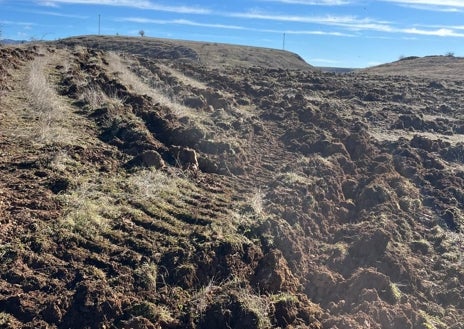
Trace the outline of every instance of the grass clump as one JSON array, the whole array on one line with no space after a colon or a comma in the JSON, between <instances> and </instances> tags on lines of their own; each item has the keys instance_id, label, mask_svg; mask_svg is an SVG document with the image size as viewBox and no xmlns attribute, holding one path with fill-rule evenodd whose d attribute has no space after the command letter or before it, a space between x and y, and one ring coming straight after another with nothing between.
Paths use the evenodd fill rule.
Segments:
<instances>
[{"instance_id":1,"label":"grass clump","mask_svg":"<svg viewBox=\"0 0 464 329\"><path fill-rule=\"evenodd\" d=\"M260 216L264 214L264 193L259 189L252 194L250 201L250 205L255 215Z\"/></svg>"},{"instance_id":2,"label":"grass clump","mask_svg":"<svg viewBox=\"0 0 464 329\"><path fill-rule=\"evenodd\" d=\"M158 269L156 264L150 263L143 263L142 265L135 270L134 275L135 273L136 280L141 287L148 290L156 290L157 280Z\"/></svg>"},{"instance_id":3,"label":"grass clump","mask_svg":"<svg viewBox=\"0 0 464 329\"><path fill-rule=\"evenodd\" d=\"M0 312L0 328L10 328L15 327L16 324L17 326L17 321L11 314L3 312Z\"/></svg>"},{"instance_id":4,"label":"grass clump","mask_svg":"<svg viewBox=\"0 0 464 329\"><path fill-rule=\"evenodd\" d=\"M149 320L154 323L171 323L175 321L171 313L167 307L163 305L157 305L148 301L144 301L140 303L133 306L129 309L129 313L133 316L138 317L136 316L141 316Z\"/></svg>"},{"instance_id":5,"label":"grass clump","mask_svg":"<svg viewBox=\"0 0 464 329\"><path fill-rule=\"evenodd\" d=\"M276 294L270 296L272 303L284 302L289 303L297 303L298 301L298 297L292 294L284 292Z\"/></svg>"},{"instance_id":6,"label":"grass clump","mask_svg":"<svg viewBox=\"0 0 464 329\"><path fill-rule=\"evenodd\" d=\"M237 297L244 309L251 313L253 313L257 321L256 328L261 329L271 328L272 324L270 319L270 315L271 311L269 298L253 294L244 289L239 290Z\"/></svg>"},{"instance_id":7,"label":"grass clump","mask_svg":"<svg viewBox=\"0 0 464 329\"><path fill-rule=\"evenodd\" d=\"M153 169L145 169L133 173L128 180L128 187L132 193L131 192L132 198L142 201L152 201L159 200L168 195L176 196L180 193L178 185L179 181L172 177L170 177L165 173L161 171Z\"/></svg>"},{"instance_id":8,"label":"grass clump","mask_svg":"<svg viewBox=\"0 0 464 329\"><path fill-rule=\"evenodd\" d=\"M435 316L428 314L424 311L420 310L419 312L421 320L421 323L419 329L443 329L448 328L448 326Z\"/></svg>"},{"instance_id":9,"label":"grass clump","mask_svg":"<svg viewBox=\"0 0 464 329\"><path fill-rule=\"evenodd\" d=\"M396 304L400 301L402 297L402 293L397 284L393 283L390 283L387 288L387 289L386 293L389 300L392 304Z\"/></svg>"},{"instance_id":10,"label":"grass clump","mask_svg":"<svg viewBox=\"0 0 464 329\"><path fill-rule=\"evenodd\" d=\"M85 237L90 238L96 238L101 232L106 231L111 228L111 220L120 217L120 210L117 205L117 191L108 192L108 188L109 181L105 180L103 183L91 182L89 180L81 183L77 187L57 196L63 207L62 226L80 234Z\"/></svg>"}]
</instances>

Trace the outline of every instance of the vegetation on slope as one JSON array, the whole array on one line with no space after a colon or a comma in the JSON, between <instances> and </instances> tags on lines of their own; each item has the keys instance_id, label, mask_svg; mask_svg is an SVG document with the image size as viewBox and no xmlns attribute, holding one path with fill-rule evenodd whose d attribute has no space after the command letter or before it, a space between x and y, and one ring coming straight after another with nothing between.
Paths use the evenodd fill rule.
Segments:
<instances>
[{"instance_id":1,"label":"vegetation on slope","mask_svg":"<svg viewBox=\"0 0 464 329\"><path fill-rule=\"evenodd\" d=\"M161 59L192 61L213 68L236 67L250 67L257 66L273 68L315 70L312 66L308 64L297 54L287 51L267 48L263 48L216 43L199 42L175 40L145 37L141 38L101 36L81 36L62 39L57 42L58 45L74 46L80 45L99 50L123 52Z\"/></svg>"},{"instance_id":2,"label":"vegetation on slope","mask_svg":"<svg viewBox=\"0 0 464 329\"><path fill-rule=\"evenodd\" d=\"M451 53L444 56L431 56L419 57L415 56L405 57L397 61L368 68L363 71L373 74L388 75L400 75L413 76L417 78L423 77L424 78L436 80L461 80L464 69L464 58L460 57L456 57Z\"/></svg>"}]
</instances>

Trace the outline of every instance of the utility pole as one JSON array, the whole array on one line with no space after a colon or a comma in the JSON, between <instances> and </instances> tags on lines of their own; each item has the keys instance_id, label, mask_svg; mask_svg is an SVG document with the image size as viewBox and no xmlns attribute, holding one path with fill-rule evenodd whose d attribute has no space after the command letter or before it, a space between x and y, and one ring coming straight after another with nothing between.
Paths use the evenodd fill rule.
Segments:
<instances>
[{"instance_id":1,"label":"utility pole","mask_svg":"<svg viewBox=\"0 0 464 329\"><path fill-rule=\"evenodd\" d=\"M99 13L98 18L98 35L100 35L101 27L101 16Z\"/></svg>"},{"instance_id":2,"label":"utility pole","mask_svg":"<svg viewBox=\"0 0 464 329\"><path fill-rule=\"evenodd\" d=\"M286 35L287 34L283 33L283 45L282 49L285 50L285 41Z\"/></svg>"}]
</instances>

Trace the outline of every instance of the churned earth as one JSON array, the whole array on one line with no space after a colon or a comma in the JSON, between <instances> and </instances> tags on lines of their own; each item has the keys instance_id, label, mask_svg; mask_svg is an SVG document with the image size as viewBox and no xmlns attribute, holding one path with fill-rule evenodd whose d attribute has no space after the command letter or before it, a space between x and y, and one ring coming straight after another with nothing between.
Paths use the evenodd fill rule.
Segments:
<instances>
[{"instance_id":1,"label":"churned earth","mask_svg":"<svg viewBox=\"0 0 464 329\"><path fill-rule=\"evenodd\" d=\"M464 182L464 84L458 75L463 63L450 57L410 58L385 66L340 75L320 72L292 53L256 48L138 38L83 37L0 49L0 328L356 328L427 329L464 328L464 240L463 236ZM447 70L439 74L440 64Z\"/></svg>"}]
</instances>

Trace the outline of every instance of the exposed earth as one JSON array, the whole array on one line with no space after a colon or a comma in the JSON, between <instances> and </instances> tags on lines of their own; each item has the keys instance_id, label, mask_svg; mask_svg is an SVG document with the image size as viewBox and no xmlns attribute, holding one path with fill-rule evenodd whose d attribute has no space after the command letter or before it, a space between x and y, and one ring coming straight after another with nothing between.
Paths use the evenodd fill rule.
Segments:
<instances>
[{"instance_id":1,"label":"exposed earth","mask_svg":"<svg viewBox=\"0 0 464 329\"><path fill-rule=\"evenodd\" d=\"M156 40L145 38L80 37L54 42L0 47L0 328L248 328L429 329L464 328L464 107L464 83L459 72L464 66L459 59L444 57L412 58L378 68L344 74L322 73L291 53L257 48ZM441 76L438 72L445 59L447 70Z\"/></svg>"}]
</instances>

